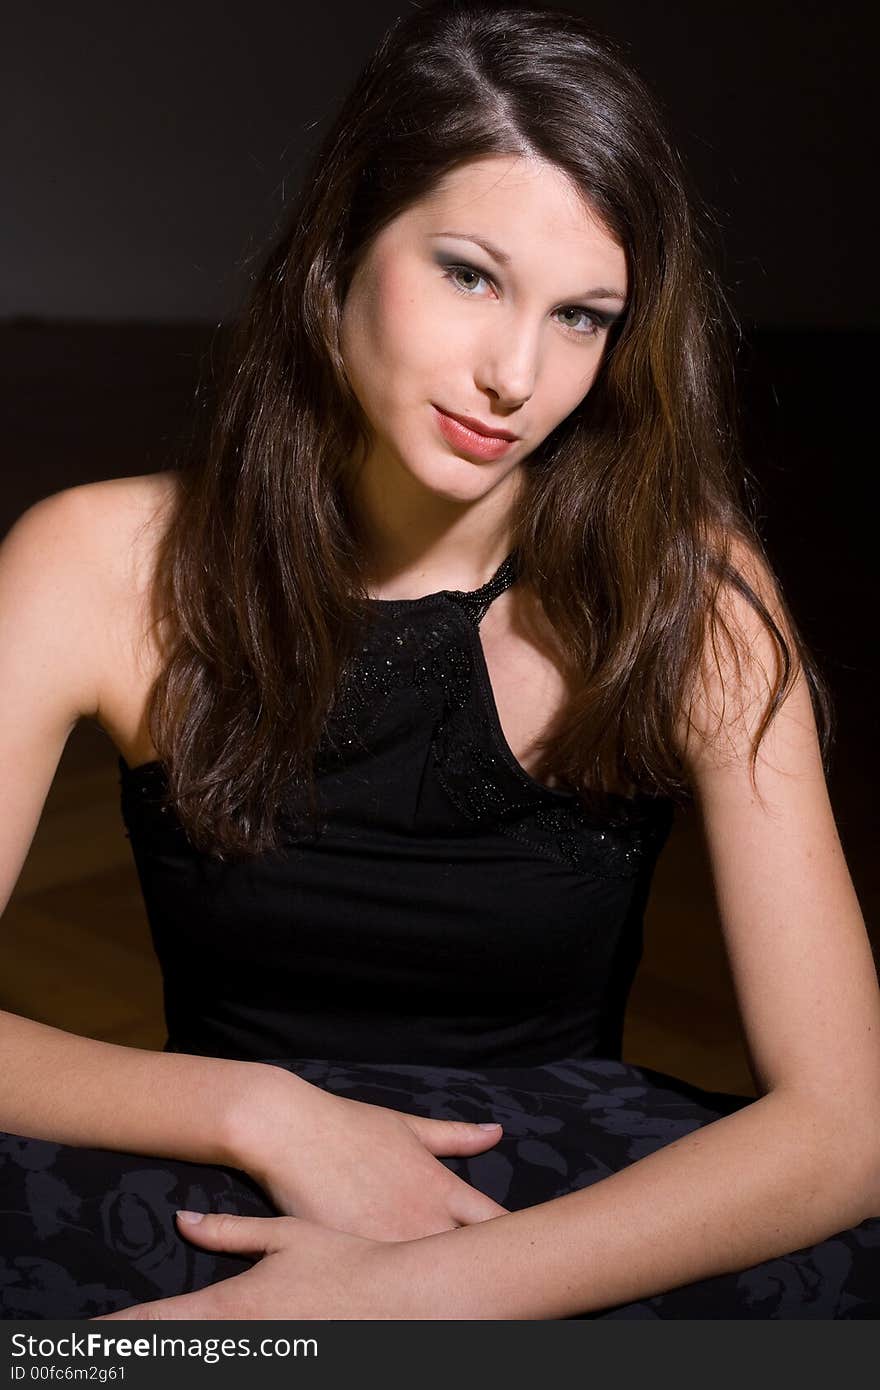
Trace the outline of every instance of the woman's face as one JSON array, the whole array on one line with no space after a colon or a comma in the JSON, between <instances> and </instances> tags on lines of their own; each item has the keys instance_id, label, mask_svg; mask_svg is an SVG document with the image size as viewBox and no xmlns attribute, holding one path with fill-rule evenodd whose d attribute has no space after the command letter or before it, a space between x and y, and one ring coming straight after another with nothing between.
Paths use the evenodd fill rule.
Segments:
<instances>
[{"instance_id":1,"label":"woman's face","mask_svg":"<svg viewBox=\"0 0 880 1390\"><path fill-rule=\"evenodd\" d=\"M430 492L449 501L474 502L500 486L511 488L525 459L587 394L600 367L612 321L623 310L627 288L625 253L585 206L565 174L540 160L495 155L459 166L428 196L400 215L379 234L358 266L343 307L341 345L349 379L372 430L371 448L365 465L382 489L403 481L400 470ZM492 430L506 430L517 437L506 446L458 431L445 412L466 416Z\"/></svg>"}]
</instances>

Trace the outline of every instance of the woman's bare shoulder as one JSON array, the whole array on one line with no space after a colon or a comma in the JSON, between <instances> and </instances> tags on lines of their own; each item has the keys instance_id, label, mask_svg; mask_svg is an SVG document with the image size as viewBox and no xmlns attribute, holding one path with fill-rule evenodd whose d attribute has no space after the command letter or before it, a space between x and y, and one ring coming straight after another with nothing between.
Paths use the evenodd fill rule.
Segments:
<instances>
[{"instance_id":1,"label":"woman's bare shoulder","mask_svg":"<svg viewBox=\"0 0 880 1390\"><path fill-rule=\"evenodd\" d=\"M49 502L63 507L70 519L71 541L79 553L88 555L97 581L94 590L94 603L109 610L102 615L109 621L120 608L127 608L132 601L143 602L151 588L154 571L156 546L179 494L180 483L176 473L166 471L127 477L120 477L79 484L54 495Z\"/></svg>"},{"instance_id":2,"label":"woman's bare shoulder","mask_svg":"<svg viewBox=\"0 0 880 1390\"><path fill-rule=\"evenodd\" d=\"M180 482L177 474L171 470L134 476L114 478L81 484L70 491L78 495L82 523L100 550L100 554L108 559L115 558L124 574L131 557L132 547L139 539L157 536L179 496Z\"/></svg>"},{"instance_id":3,"label":"woman's bare shoulder","mask_svg":"<svg viewBox=\"0 0 880 1390\"><path fill-rule=\"evenodd\" d=\"M69 485L35 502L16 520L8 535L9 546L32 554L53 583L76 596L93 611L103 610L104 601L116 601L139 590L148 576L156 539L163 531L162 519L171 515L180 484L175 473L163 472Z\"/></svg>"},{"instance_id":4,"label":"woman's bare shoulder","mask_svg":"<svg viewBox=\"0 0 880 1390\"><path fill-rule=\"evenodd\" d=\"M152 626L155 615L152 598L158 543L180 495L179 475L169 471L97 481L76 487L79 535L89 546L103 581L97 588L97 659L99 692L97 721L131 764L151 758L152 750L146 730L145 713L147 695L162 662L159 633Z\"/></svg>"}]
</instances>

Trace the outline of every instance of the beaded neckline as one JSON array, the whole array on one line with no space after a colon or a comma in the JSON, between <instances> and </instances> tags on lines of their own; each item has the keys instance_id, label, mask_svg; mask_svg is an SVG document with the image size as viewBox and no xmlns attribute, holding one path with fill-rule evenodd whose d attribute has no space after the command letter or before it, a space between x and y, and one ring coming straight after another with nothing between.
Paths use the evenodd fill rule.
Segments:
<instances>
[{"instance_id":1,"label":"beaded neckline","mask_svg":"<svg viewBox=\"0 0 880 1390\"><path fill-rule=\"evenodd\" d=\"M537 780L523 767L510 748L501 724L479 634L479 623L493 600L515 582L519 573L518 555L515 549L506 556L490 579L474 590L440 590L416 598L387 599L367 598L371 606L390 615L401 614L449 602L456 610L470 632L471 640L472 673L482 694L481 706L484 714L489 742L524 790L533 796L537 794L556 808L561 814L564 808L576 808L580 801L578 794L570 789L550 786ZM119 771L126 782L140 775L149 779L160 777L165 781L165 765L157 758L131 767L120 753L118 760ZM655 800L644 793L628 796L618 792L600 791L599 798L603 804L632 812Z\"/></svg>"},{"instance_id":2,"label":"beaded neckline","mask_svg":"<svg viewBox=\"0 0 880 1390\"><path fill-rule=\"evenodd\" d=\"M368 596L367 602L374 607L391 612L409 610L447 600L452 602L479 621L492 601L514 583L518 574L518 557L515 548L506 556L490 579L476 589L468 591L451 589L443 589L415 598L384 599Z\"/></svg>"},{"instance_id":3,"label":"beaded neckline","mask_svg":"<svg viewBox=\"0 0 880 1390\"><path fill-rule=\"evenodd\" d=\"M445 589L415 598L384 599L368 597L367 602L375 608L392 613L429 605L444 600L449 600L462 610L477 625L491 602L514 582L518 573L517 553L514 549L507 555L493 575L482 586L470 591ZM120 753L117 760L120 772L125 776L129 777L139 773L162 772L165 767L161 760L155 759L131 766Z\"/></svg>"}]
</instances>

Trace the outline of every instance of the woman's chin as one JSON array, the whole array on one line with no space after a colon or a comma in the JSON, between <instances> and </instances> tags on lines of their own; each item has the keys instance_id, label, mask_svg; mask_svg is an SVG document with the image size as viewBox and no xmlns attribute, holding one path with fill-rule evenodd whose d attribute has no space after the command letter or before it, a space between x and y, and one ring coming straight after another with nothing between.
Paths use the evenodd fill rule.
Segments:
<instances>
[{"instance_id":1,"label":"woman's chin","mask_svg":"<svg viewBox=\"0 0 880 1390\"><path fill-rule=\"evenodd\" d=\"M449 461L438 467L410 470L411 476L432 494L449 502L465 504L477 501L509 475L510 469L500 471L496 465L475 462L451 456Z\"/></svg>"}]
</instances>

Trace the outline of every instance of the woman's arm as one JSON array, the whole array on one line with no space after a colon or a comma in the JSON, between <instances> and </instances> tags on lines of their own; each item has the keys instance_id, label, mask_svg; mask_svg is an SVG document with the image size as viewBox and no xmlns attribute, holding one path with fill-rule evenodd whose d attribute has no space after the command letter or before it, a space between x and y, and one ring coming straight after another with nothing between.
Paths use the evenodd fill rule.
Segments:
<instances>
[{"instance_id":1,"label":"woman's arm","mask_svg":"<svg viewBox=\"0 0 880 1390\"><path fill-rule=\"evenodd\" d=\"M773 671L773 648L751 607L736 595L724 614L750 645L755 660L743 670L741 686L721 645L717 666L710 645L690 724L682 720L682 743L700 809L727 953L760 1098L577 1193L469 1229L438 1234L399 1249L403 1289L409 1284L421 1308L435 1307L437 1317L564 1317L650 1296L699 1279L744 1268L812 1244L880 1213L880 995L872 952L829 803L809 693L801 676L776 714L758 752L756 797L747 771L750 741L767 698L763 672ZM768 575L751 553L740 549L733 556L785 632Z\"/></svg>"},{"instance_id":2,"label":"woman's arm","mask_svg":"<svg viewBox=\"0 0 880 1390\"><path fill-rule=\"evenodd\" d=\"M760 1098L584 1190L474 1228L432 1236L400 1251L409 1278L427 1278L429 1298L446 1311L435 1316L553 1318L612 1306L796 1251L880 1214L880 995L872 952L829 803L809 693L801 676L777 712L758 751L756 797L747 772L750 741L767 697L762 671L773 671L771 642L749 605L737 597L725 615L742 630L755 658L740 687L720 648L718 667L709 652L684 751L693 778L713 875L725 945ZM735 558L784 631L767 572L741 549Z\"/></svg>"},{"instance_id":3,"label":"woman's arm","mask_svg":"<svg viewBox=\"0 0 880 1390\"><path fill-rule=\"evenodd\" d=\"M24 1136L73 1145L244 1168L249 1130L260 1129L265 1113L292 1113L304 1126L311 1104L324 1094L310 1083L270 1065L154 1051L113 1044L77 1035L0 1010L0 1128Z\"/></svg>"},{"instance_id":4,"label":"woman's arm","mask_svg":"<svg viewBox=\"0 0 880 1390\"><path fill-rule=\"evenodd\" d=\"M11 895L31 843L64 746L78 719L98 712L114 573L106 536L104 489L88 485L59 492L33 505L18 520L0 545L0 777L3 788L3 818L0 824L0 915ZM210 1058L171 1055L115 1045L77 1036L8 1012L0 1015L0 1128L25 1136L78 1145L220 1163L235 1163L238 1139L247 1132L247 1116L271 1093L278 1103L282 1086L292 1106L301 1105L315 1088L274 1068Z\"/></svg>"},{"instance_id":5,"label":"woman's arm","mask_svg":"<svg viewBox=\"0 0 880 1390\"><path fill-rule=\"evenodd\" d=\"M274 1065L142 1050L93 1040L0 1010L0 1130L60 1143L237 1167L254 1176L280 1211L299 1210L381 1239L404 1239L497 1215L505 1209L449 1171L435 1155L478 1153L496 1143L501 1134L453 1120L425 1120L334 1095ZM119 629L118 611L129 611L130 518L119 512L119 487L87 484L43 499L20 518L0 546L0 780L4 815L0 823L0 915L15 887L67 738L79 718L100 712L104 671L110 668L108 633Z\"/></svg>"},{"instance_id":6,"label":"woman's arm","mask_svg":"<svg viewBox=\"0 0 880 1390\"><path fill-rule=\"evenodd\" d=\"M397 1246L391 1284L411 1311L394 1316L447 1319L560 1319L649 1297L704 1278L743 1269L826 1239L880 1212L876 1196L877 1182L852 1139L835 1127L835 1116L801 1096L779 1091L767 1095L636 1162L584 1190L473 1226Z\"/></svg>"},{"instance_id":7,"label":"woman's arm","mask_svg":"<svg viewBox=\"0 0 880 1390\"><path fill-rule=\"evenodd\" d=\"M181 1234L201 1248L262 1256L252 1270L198 1291L126 1309L110 1319L284 1319L509 1320L560 1319L624 1304L722 1273L740 1270L828 1238L879 1212L876 1179L837 1123L835 1112L811 1104L806 1096L779 1090L664 1147L586 1189L529 1208L415 1240L376 1243L308 1221L208 1214L198 1226L180 1225Z\"/></svg>"}]
</instances>

